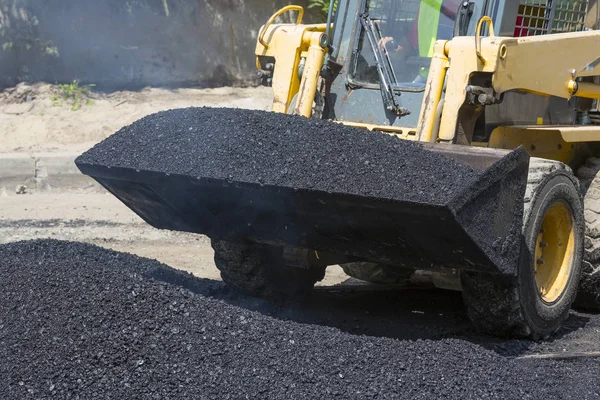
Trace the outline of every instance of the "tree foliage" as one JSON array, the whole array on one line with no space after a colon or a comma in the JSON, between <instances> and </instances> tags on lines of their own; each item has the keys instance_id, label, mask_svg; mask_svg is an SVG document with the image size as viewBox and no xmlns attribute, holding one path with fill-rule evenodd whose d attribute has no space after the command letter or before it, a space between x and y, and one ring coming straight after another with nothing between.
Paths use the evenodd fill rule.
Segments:
<instances>
[{"instance_id":1,"label":"tree foliage","mask_svg":"<svg viewBox=\"0 0 600 400\"><path fill-rule=\"evenodd\" d=\"M334 10L337 9L338 1L339 0L309 0L308 3L309 3L308 7L309 9L314 8L316 8L320 10L320 22L327 22L327 18L330 5L331 1L333 1L334 5Z\"/></svg>"},{"instance_id":2,"label":"tree foliage","mask_svg":"<svg viewBox=\"0 0 600 400\"><path fill-rule=\"evenodd\" d=\"M41 52L42 55L54 57L58 57L59 53L58 49L52 42L44 40L40 37L38 29L39 21L38 17L31 12L26 6L26 2L19 2L12 0L0 0L0 48L4 51L32 51Z\"/></svg>"}]
</instances>

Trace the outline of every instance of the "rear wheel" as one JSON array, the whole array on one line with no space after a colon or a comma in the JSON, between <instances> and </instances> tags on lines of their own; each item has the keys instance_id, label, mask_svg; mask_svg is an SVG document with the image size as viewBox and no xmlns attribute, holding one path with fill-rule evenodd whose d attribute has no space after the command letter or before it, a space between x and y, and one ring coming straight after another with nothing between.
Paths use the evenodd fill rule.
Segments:
<instances>
[{"instance_id":1,"label":"rear wheel","mask_svg":"<svg viewBox=\"0 0 600 400\"><path fill-rule=\"evenodd\" d=\"M576 294L580 276L584 237L583 205L577 181L568 167L559 162L532 158L524 207L523 244L516 277L510 277L470 272L461 273L463 296L470 317L478 328L493 335L527 337L534 339L547 337L557 330L568 315Z\"/></svg>"},{"instance_id":2,"label":"rear wheel","mask_svg":"<svg viewBox=\"0 0 600 400\"><path fill-rule=\"evenodd\" d=\"M238 244L217 240L212 240L212 246L215 252L214 260L224 282L237 289L252 296L269 297L294 296L306 293L312 289L315 283L323 279L325 272L325 266L311 265L307 268L287 266L283 254L283 248L279 247L262 245L252 243L246 244Z\"/></svg>"},{"instance_id":3,"label":"rear wheel","mask_svg":"<svg viewBox=\"0 0 600 400\"><path fill-rule=\"evenodd\" d=\"M584 212L586 225L585 234L585 246L581 280L575 305L580 308L593 311L600 311L600 172L600 158L593 157L588 159L585 164L578 170L577 175L580 181L582 193L584 194Z\"/></svg>"}]
</instances>

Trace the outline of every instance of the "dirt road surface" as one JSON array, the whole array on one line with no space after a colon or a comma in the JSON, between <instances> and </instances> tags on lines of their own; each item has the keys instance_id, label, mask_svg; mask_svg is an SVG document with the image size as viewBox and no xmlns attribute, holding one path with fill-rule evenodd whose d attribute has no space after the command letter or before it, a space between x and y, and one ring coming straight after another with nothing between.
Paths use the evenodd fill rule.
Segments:
<instances>
[{"instance_id":1,"label":"dirt road surface","mask_svg":"<svg viewBox=\"0 0 600 400\"><path fill-rule=\"evenodd\" d=\"M220 279L219 272L214 265L213 254L209 239L202 235L165 231L152 228L110 194L92 186L91 188L51 193L26 194L22 195L10 194L0 197L0 244L18 241L45 238L86 242L119 251L123 251L158 260L175 268L182 269L192 273L196 276L209 279ZM338 267L329 269L327 277L321 284L335 284L345 279L343 272Z\"/></svg>"},{"instance_id":2,"label":"dirt road surface","mask_svg":"<svg viewBox=\"0 0 600 400\"><path fill-rule=\"evenodd\" d=\"M123 127L151 113L174 108L209 106L214 107L230 107L269 110L272 96L269 88L234 88L230 87L210 89L169 89L149 88L136 92L125 91L106 94L92 92L90 105L84 105L77 111L72 110L72 101L63 99L61 90L54 85L42 84L26 85L24 84L0 93L0 152L17 152L40 151L48 152L71 151L83 152L99 141L107 137Z\"/></svg>"}]
</instances>

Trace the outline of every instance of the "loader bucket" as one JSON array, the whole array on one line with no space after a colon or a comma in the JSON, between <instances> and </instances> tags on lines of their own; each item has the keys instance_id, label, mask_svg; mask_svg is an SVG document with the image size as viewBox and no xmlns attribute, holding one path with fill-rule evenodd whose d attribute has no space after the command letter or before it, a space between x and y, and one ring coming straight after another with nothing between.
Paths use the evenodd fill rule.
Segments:
<instances>
[{"instance_id":1,"label":"loader bucket","mask_svg":"<svg viewBox=\"0 0 600 400\"><path fill-rule=\"evenodd\" d=\"M298 187L294 188L203 176L196 176L129 167L99 164L90 156L82 156L75 162L80 170L96 180L148 223L156 228L204 234L212 238L236 242L247 241L310 249L364 260L398 265L417 266L422 269L442 266L495 273L514 274L520 252L523 205L530 156L523 148L507 151L448 145L426 145L424 155L448 157L477 171L476 178L468 186L448 195L442 203L434 195L431 201L419 202ZM420 182L413 182L411 188L418 187ZM119 150L113 143L111 149Z\"/></svg>"}]
</instances>

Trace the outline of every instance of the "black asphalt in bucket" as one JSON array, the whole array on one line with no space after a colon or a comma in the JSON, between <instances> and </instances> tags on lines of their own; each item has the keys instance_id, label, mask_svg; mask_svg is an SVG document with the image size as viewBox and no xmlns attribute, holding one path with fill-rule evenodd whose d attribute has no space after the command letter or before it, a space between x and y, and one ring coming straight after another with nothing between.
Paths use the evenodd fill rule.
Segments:
<instances>
[{"instance_id":1,"label":"black asphalt in bucket","mask_svg":"<svg viewBox=\"0 0 600 400\"><path fill-rule=\"evenodd\" d=\"M233 109L189 108L162 112L144 118L121 130L79 157L75 162L82 172L93 177L150 224L158 228L201 233L213 238L236 242L251 241L310 249L393 265L412 265L420 269L440 265L488 272L513 273L519 254L523 204L529 157L524 149L508 151L449 145L423 145L380 132L373 132L332 122L268 112Z\"/></svg>"}]
</instances>

